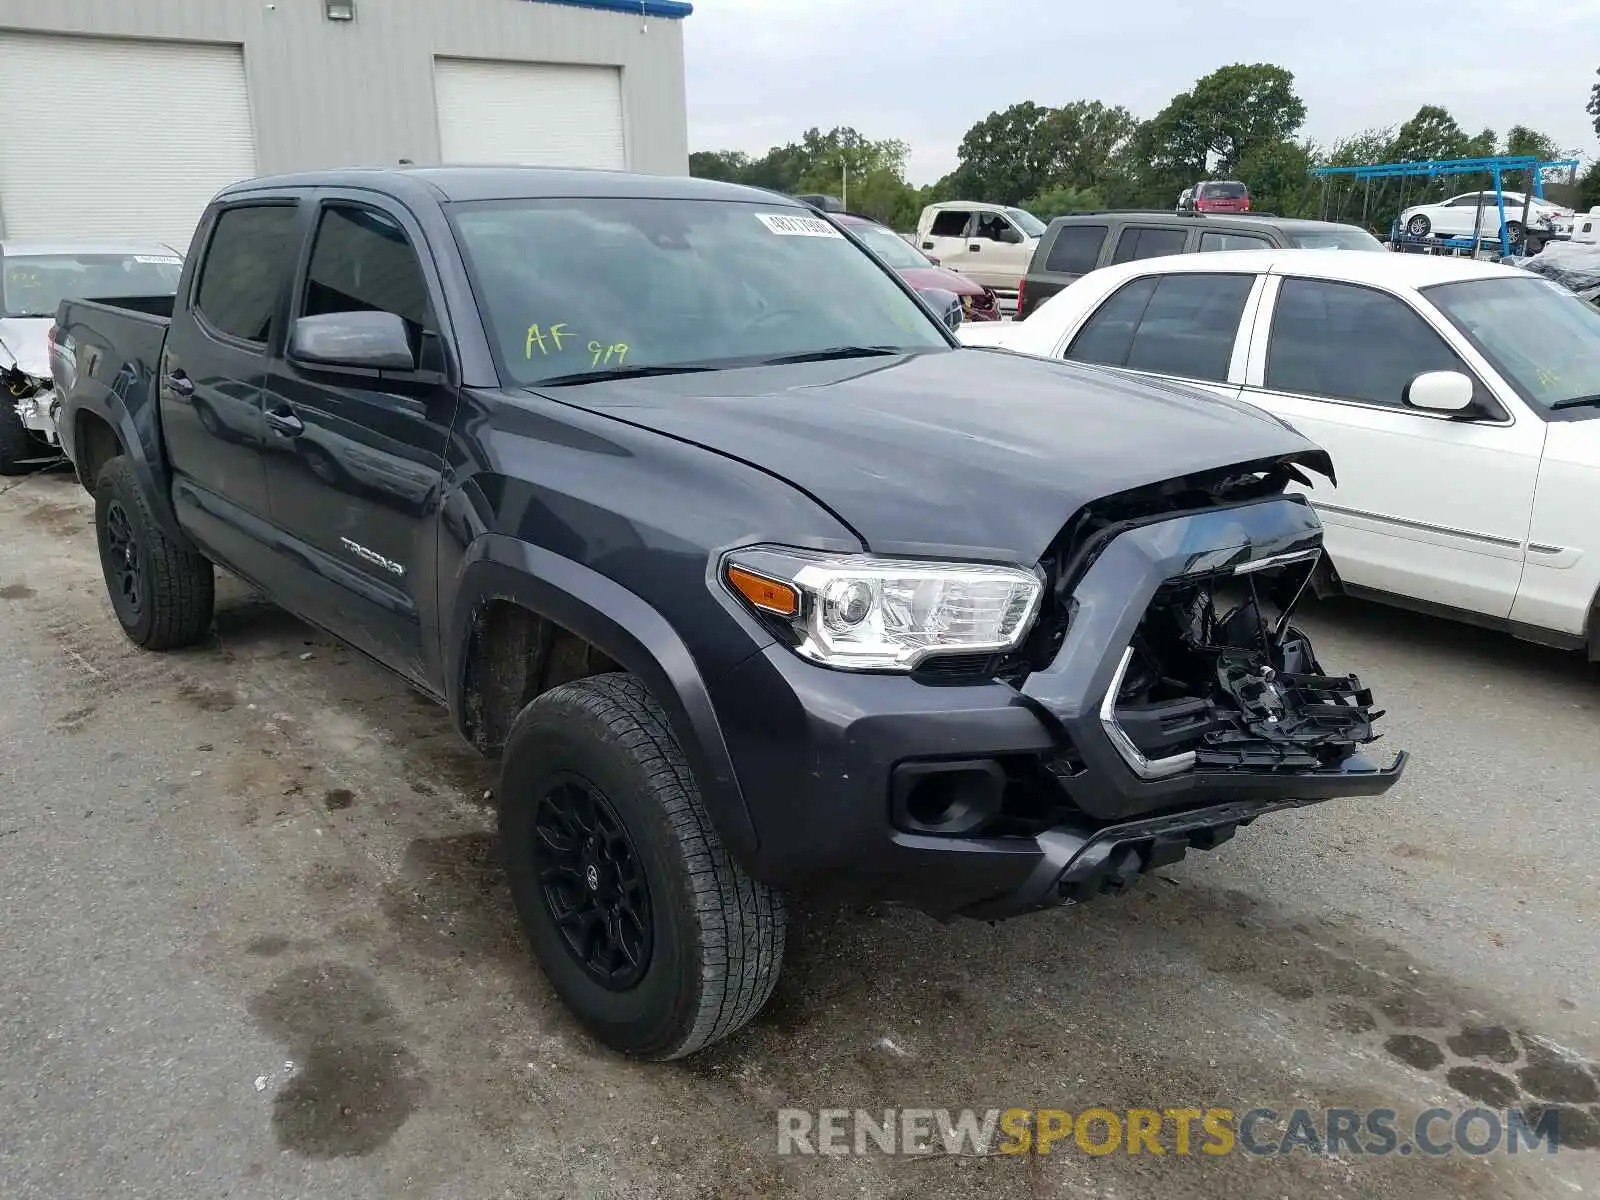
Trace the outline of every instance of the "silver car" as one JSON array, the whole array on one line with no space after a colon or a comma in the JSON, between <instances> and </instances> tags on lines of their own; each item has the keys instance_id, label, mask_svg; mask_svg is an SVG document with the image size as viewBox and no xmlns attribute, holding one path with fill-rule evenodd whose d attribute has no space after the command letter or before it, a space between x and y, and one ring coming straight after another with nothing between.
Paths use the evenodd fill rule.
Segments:
<instances>
[{"instance_id":1,"label":"silver car","mask_svg":"<svg viewBox=\"0 0 1600 1200\"><path fill-rule=\"evenodd\" d=\"M121 240L84 239L51 241L0 241L0 414L0 474L17 474L61 458L55 419L57 400L51 360L51 335L57 310L63 298L117 300L174 296L182 267L182 254L164 243Z\"/></svg>"}]
</instances>

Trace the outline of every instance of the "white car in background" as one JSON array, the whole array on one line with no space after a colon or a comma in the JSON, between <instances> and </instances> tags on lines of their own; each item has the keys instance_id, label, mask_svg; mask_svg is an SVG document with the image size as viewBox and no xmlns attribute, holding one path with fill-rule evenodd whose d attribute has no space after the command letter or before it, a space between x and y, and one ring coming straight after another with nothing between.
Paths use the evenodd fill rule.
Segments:
<instances>
[{"instance_id":1,"label":"white car in background","mask_svg":"<svg viewBox=\"0 0 1600 1200\"><path fill-rule=\"evenodd\" d=\"M1551 281L1517 268L1451 257L1273 250L1153 258L1095 270L1044 303L1025 322L960 327L963 342L1161 378L1267 409L1331 452L1338 484L1310 483L1303 490L1323 519L1329 568L1319 582L1357 594L1509 631L1530 640L1600 655L1600 311Z\"/></svg>"},{"instance_id":2,"label":"white car in background","mask_svg":"<svg viewBox=\"0 0 1600 1200\"><path fill-rule=\"evenodd\" d=\"M1402 212L1400 222L1402 230L1415 237L1471 237L1476 227L1480 238L1499 238L1501 226L1501 217L1496 193L1492 190L1462 193L1437 203L1409 207ZM1505 225L1511 242L1516 244L1522 241L1524 219L1531 228L1553 232L1558 223L1572 218L1573 211L1534 197L1528 203L1528 211L1524 217L1525 194L1504 190Z\"/></svg>"}]
</instances>

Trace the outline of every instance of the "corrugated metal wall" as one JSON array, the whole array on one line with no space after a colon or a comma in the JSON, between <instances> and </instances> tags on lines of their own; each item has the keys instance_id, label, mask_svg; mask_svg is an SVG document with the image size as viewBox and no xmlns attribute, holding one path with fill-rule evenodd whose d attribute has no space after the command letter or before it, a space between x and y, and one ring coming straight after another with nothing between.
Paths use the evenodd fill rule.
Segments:
<instances>
[{"instance_id":1,"label":"corrugated metal wall","mask_svg":"<svg viewBox=\"0 0 1600 1200\"><path fill-rule=\"evenodd\" d=\"M0 29L230 43L243 45L259 168L263 173L341 165L383 165L407 157L420 164L438 162L439 146L432 64L434 56L512 61L605 64L621 67L628 165L632 170L686 175L688 160L681 21L529 0L356 0L357 20L341 23L325 19L324 0L51 0L0 0ZM71 80L39 80L41 88L69 88Z\"/></svg>"}]
</instances>

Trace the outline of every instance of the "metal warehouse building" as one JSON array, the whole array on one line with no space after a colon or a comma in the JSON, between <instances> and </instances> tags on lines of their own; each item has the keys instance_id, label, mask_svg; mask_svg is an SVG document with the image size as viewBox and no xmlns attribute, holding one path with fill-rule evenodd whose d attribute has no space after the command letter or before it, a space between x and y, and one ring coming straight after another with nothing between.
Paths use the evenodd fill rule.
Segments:
<instances>
[{"instance_id":1,"label":"metal warehouse building","mask_svg":"<svg viewBox=\"0 0 1600 1200\"><path fill-rule=\"evenodd\" d=\"M681 20L692 8L680 0L52 0L0 0L0 237L145 236L185 249L198 215L219 187L252 175L326 166L487 161L601 167L686 175L688 161Z\"/></svg>"}]
</instances>

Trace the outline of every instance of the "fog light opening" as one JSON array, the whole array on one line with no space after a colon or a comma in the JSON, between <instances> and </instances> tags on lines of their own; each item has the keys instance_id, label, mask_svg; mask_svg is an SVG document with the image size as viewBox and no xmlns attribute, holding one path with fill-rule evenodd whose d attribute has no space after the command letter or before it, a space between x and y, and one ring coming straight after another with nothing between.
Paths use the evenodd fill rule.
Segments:
<instances>
[{"instance_id":1,"label":"fog light opening","mask_svg":"<svg viewBox=\"0 0 1600 1200\"><path fill-rule=\"evenodd\" d=\"M999 812L1006 785L1006 775L1000 764L991 760L970 762L904 764L896 772L894 793L896 826L911 832L953 835L972 833L990 822Z\"/></svg>"}]
</instances>

